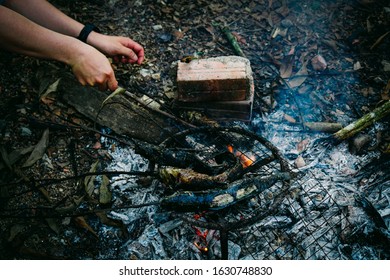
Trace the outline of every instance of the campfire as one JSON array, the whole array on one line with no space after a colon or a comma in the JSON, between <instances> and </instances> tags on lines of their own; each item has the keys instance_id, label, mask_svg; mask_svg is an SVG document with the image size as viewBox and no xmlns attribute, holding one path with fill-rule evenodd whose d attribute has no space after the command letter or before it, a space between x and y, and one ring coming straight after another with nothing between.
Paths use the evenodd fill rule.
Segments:
<instances>
[{"instance_id":1,"label":"campfire","mask_svg":"<svg viewBox=\"0 0 390 280\"><path fill-rule=\"evenodd\" d=\"M340 160L340 156L346 153L347 148L341 144L335 145L330 137L317 138L309 131L298 130L292 125L293 135L285 136L278 131L287 131L287 125L276 120L287 117L280 110L270 113L265 123L260 116L254 115L249 125L245 119L225 126L205 120L210 109L212 117L224 118L219 106L231 102L237 105L237 100L219 100L220 90L212 96L218 100L206 100L211 103L201 115L200 125L182 130L168 137L158 145L154 145L135 141L134 152L148 160L149 172L155 172L153 183L143 192L143 200L137 200L139 188L131 189L135 197L129 198L135 204L154 204L136 212L148 214L151 223L138 239L129 241L123 249L126 257L140 258L215 259L323 259L378 258L378 254L387 254L386 249L379 243L360 247L359 241L367 242L373 234L386 241L385 224L369 201L358 192L352 182L342 175L334 172L338 170L353 170L359 159ZM198 85L196 93L182 94L180 106L184 109L198 109L208 94L202 92L200 104L197 93L211 89ZM253 96L253 79L248 79L250 86L242 88L249 91L248 96ZM242 95L241 91L232 92L233 99ZM225 58L212 60L212 66L216 62L227 62ZM186 62L185 69L192 71L191 62ZM198 62L201 66L209 69L206 62ZM338 165L332 168L327 166L332 163ZM126 216L135 214L132 209ZM129 196L128 192L117 197ZM118 207L123 202L118 198ZM246 65L246 73L251 73ZM191 81L199 84L204 81ZM187 89L190 82L186 80Z\"/></svg>"},{"instance_id":2,"label":"campfire","mask_svg":"<svg viewBox=\"0 0 390 280\"><path fill-rule=\"evenodd\" d=\"M171 153L196 159L185 169L156 164L155 168L163 170L153 184L143 191L142 200L137 200L139 189L132 187L132 191L118 196L127 196L132 193L131 201L143 203L160 200L161 204L143 209L128 211L124 214L136 220L138 215L148 213L152 223L141 235L138 239L129 241L123 249L126 257L132 256L141 259L169 257L191 259L333 259L356 257L374 253L370 247L361 248L350 241L356 238L365 238L363 230L378 230L368 212L356 206L363 199L348 191L352 187L351 183L347 184L342 176L324 177L325 172L330 172L321 167L321 160L326 160L325 154L317 154L318 160L316 167L309 171L292 168L279 149L266 139L242 127L231 126L227 127L190 129L184 133L175 134L161 145ZM268 135L284 149L292 148L280 138ZM264 129L264 134L275 133L275 126ZM330 155L346 148L341 146L327 152ZM327 150L314 143L312 149ZM362 225L359 216L365 214L366 220ZM140 248L156 248L149 251L140 251ZM196 164L198 159L207 165ZM154 230L152 239L149 231ZM345 165L355 163L346 161ZM142 167L147 165L141 161Z\"/></svg>"}]
</instances>

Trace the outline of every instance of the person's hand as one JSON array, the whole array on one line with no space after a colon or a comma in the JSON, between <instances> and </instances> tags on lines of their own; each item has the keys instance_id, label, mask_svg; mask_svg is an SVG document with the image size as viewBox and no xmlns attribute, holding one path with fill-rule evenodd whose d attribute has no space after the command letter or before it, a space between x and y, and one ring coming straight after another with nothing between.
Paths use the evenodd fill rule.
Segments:
<instances>
[{"instance_id":1,"label":"person's hand","mask_svg":"<svg viewBox=\"0 0 390 280\"><path fill-rule=\"evenodd\" d=\"M92 32L87 39L87 43L95 47L103 53L113 58L115 62L130 63L134 63L141 64L144 59L144 49L141 45L127 37L115 36L110 36L94 32Z\"/></svg>"},{"instance_id":2,"label":"person's hand","mask_svg":"<svg viewBox=\"0 0 390 280\"><path fill-rule=\"evenodd\" d=\"M99 90L106 90L107 88L112 91L118 88L118 84L113 69L107 57L93 47L83 44L83 47L75 54L70 63L69 63L75 76L82 85L98 86Z\"/></svg>"}]
</instances>

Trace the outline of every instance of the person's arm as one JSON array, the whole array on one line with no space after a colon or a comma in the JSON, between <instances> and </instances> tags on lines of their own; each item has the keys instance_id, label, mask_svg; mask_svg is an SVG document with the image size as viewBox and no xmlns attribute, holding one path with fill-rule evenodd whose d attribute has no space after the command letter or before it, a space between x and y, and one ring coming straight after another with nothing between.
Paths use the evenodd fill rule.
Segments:
<instances>
[{"instance_id":1,"label":"person's arm","mask_svg":"<svg viewBox=\"0 0 390 280\"><path fill-rule=\"evenodd\" d=\"M57 60L65 63L71 67L74 74L81 84L94 86L96 85L103 90L107 88L114 91L118 85L111 65L106 57L99 51L73 37L61 34L41 26L35 23L15 12L5 7L0 6L0 48L13 52L36 57Z\"/></svg>"},{"instance_id":2,"label":"person's arm","mask_svg":"<svg viewBox=\"0 0 390 280\"><path fill-rule=\"evenodd\" d=\"M24 16L37 24L62 34L67 35L74 37L77 37L84 25L69 17L63 13L51 4L45 0L5 0L4 6Z\"/></svg>"},{"instance_id":3,"label":"person's arm","mask_svg":"<svg viewBox=\"0 0 390 280\"><path fill-rule=\"evenodd\" d=\"M6 0L4 4L11 9L25 16L40 25L57 32L74 37L77 37L80 33L84 25L69 17L45 0ZM117 58L119 57L121 62L126 63L136 63L141 64L144 59L144 51L143 47L129 38L118 36L109 36L92 31L87 38L87 43L93 46L105 54Z\"/></svg>"}]
</instances>

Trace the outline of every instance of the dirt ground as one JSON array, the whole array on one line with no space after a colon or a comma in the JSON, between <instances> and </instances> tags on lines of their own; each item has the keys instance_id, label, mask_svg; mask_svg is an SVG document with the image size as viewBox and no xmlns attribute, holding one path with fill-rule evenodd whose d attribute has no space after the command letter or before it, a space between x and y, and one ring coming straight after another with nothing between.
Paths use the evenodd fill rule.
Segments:
<instances>
[{"instance_id":1,"label":"dirt ground","mask_svg":"<svg viewBox=\"0 0 390 280\"><path fill-rule=\"evenodd\" d=\"M386 1L365 0L345 1L296 1L292 0L226 1L199 0L195 1L153 0L67 1L50 1L70 16L84 23L93 22L103 33L128 36L144 46L146 59L142 66L114 65L119 84L133 92L146 93L169 104L175 90L174 63L186 56L210 57L236 54L217 24L228 27L251 63L255 81L255 95L254 113L261 115L276 109L279 103L290 99L282 94L289 91L321 108L321 112L311 115L310 121L343 122L345 116L356 119L390 99L390 33L390 7ZM70 123L93 127L93 123L65 106L39 96L45 91L35 73L47 62L10 53L0 52L0 150L2 157L0 168L0 259L84 259L105 258L97 254L112 244L100 239L95 230L101 224L111 224L118 228L117 242L129 237L120 222L103 217L91 216L83 218L70 216L60 218L48 215L53 207L65 208L77 205L84 210L100 202L98 197L85 198L84 180L52 181L45 185L34 183L40 179L56 179L87 173L99 158L98 170L111 160L106 147L100 142L101 128L90 130L71 128ZM41 139L47 128L50 132L46 153L30 165L24 166L32 150ZM389 153L389 132L384 121L385 127L379 128L376 144L370 147L384 154ZM327 65L325 70L316 70L312 60L317 54L323 57ZM292 107L285 117L286 122L298 121L300 113ZM282 77L290 81L287 87ZM59 67L67 67L53 61Z\"/></svg>"}]
</instances>

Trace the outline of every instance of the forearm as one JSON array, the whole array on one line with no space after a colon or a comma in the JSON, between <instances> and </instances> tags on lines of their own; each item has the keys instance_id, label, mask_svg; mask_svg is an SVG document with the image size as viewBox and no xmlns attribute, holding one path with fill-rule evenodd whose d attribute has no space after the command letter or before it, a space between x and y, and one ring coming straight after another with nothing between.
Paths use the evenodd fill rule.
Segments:
<instances>
[{"instance_id":1,"label":"forearm","mask_svg":"<svg viewBox=\"0 0 390 280\"><path fill-rule=\"evenodd\" d=\"M75 38L58 33L41 26L35 23L13 11L4 7L0 7L0 36L0 48L10 51L41 58L52 59L60 61L70 65L72 64L72 59L87 46Z\"/></svg>"},{"instance_id":2,"label":"forearm","mask_svg":"<svg viewBox=\"0 0 390 280\"><path fill-rule=\"evenodd\" d=\"M84 25L80 23L66 15L59 10L51 4L45 0L6 0L4 4L5 6L26 17L37 24L57 32L74 37L77 37Z\"/></svg>"}]
</instances>

